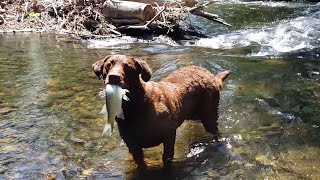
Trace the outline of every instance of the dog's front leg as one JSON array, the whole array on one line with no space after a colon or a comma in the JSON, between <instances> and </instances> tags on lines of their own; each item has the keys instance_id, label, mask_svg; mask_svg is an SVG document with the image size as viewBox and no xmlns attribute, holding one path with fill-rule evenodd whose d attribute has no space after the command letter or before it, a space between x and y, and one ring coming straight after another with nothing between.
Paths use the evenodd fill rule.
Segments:
<instances>
[{"instance_id":1,"label":"dog's front leg","mask_svg":"<svg viewBox=\"0 0 320 180\"><path fill-rule=\"evenodd\" d=\"M168 134L168 135L165 139L163 143L163 145L164 149L162 158L164 167L166 168L170 167L174 156L174 149L176 136L176 132L174 129L174 132Z\"/></svg>"}]
</instances>

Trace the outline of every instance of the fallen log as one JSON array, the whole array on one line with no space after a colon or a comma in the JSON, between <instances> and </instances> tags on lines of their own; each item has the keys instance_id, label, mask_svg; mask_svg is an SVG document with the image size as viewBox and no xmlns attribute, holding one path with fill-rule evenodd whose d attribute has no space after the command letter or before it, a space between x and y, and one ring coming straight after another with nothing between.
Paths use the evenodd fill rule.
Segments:
<instances>
[{"instance_id":1,"label":"fallen log","mask_svg":"<svg viewBox=\"0 0 320 180\"><path fill-rule=\"evenodd\" d=\"M160 6L164 6L166 5L170 7L177 6L193 7L194 6L198 3L198 0L129 0L127 1L141 2L139 3L151 4L153 6L159 5Z\"/></svg>"},{"instance_id":2,"label":"fallen log","mask_svg":"<svg viewBox=\"0 0 320 180\"><path fill-rule=\"evenodd\" d=\"M152 8L153 7L149 4L127 1L121 1L109 0L104 3L102 10L102 12L106 18L115 19L138 19L144 22L145 22L152 19L155 15L156 14L156 10Z\"/></svg>"},{"instance_id":3,"label":"fallen log","mask_svg":"<svg viewBox=\"0 0 320 180\"><path fill-rule=\"evenodd\" d=\"M139 19L111 19L112 23L116 26L119 27L117 26L129 25L142 24L143 22Z\"/></svg>"}]
</instances>

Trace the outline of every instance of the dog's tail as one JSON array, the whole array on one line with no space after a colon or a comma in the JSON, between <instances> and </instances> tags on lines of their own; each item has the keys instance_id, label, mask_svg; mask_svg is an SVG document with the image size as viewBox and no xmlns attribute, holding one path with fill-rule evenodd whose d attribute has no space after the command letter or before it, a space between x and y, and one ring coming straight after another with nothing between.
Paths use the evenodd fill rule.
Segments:
<instances>
[{"instance_id":1,"label":"dog's tail","mask_svg":"<svg viewBox=\"0 0 320 180\"><path fill-rule=\"evenodd\" d=\"M231 72L228 70L221 72L217 74L214 78L215 78L215 81L218 86L218 90L220 91L222 87L224 80L229 76Z\"/></svg>"}]
</instances>

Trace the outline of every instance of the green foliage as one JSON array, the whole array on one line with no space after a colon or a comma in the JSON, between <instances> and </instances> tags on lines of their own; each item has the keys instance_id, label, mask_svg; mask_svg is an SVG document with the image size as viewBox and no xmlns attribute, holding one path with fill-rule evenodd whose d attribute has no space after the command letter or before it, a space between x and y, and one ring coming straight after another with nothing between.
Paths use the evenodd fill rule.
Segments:
<instances>
[{"instance_id":1,"label":"green foliage","mask_svg":"<svg viewBox=\"0 0 320 180\"><path fill-rule=\"evenodd\" d=\"M30 12L28 16L31 17L40 17L42 15L40 13L36 13L33 11L31 12Z\"/></svg>"}]
</instances>

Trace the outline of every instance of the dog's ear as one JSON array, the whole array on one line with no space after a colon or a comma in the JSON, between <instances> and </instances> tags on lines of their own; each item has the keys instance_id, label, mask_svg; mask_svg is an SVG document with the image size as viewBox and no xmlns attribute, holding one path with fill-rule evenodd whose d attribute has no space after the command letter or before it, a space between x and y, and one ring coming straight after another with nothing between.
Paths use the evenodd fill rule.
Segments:
<instances>
[{"instance_id":1,"label":"dog's ear","mask_svg":"<svg viewBox=\"0 0 320 180\"><path fill-rule=\"evenodd\" d=\"M231 72L228 70L221 72L215 75L215 79L216 83L218 86L218 90L220 91L222 89L223 81L229 76Z\"/></svg>"},{"instance_id":2,"label":"dog's ear","mask_svg":"<svg viewBox=\"0 0 320 180\"><path fill-rule=\"evenodd\" d=\"M110 67L105 66L106 61L112 56L110 55L106 57L105 58L98 61L93 64L92 67L94 72L99 79L103 78L104 80L106 77L106 73L107 75L108 69Z\"/></svg>"},{"instance_id":3,"label":"dog's ear","mask_svg":"<svg viewBox=\"0 0 320 180\"><path fill-rule=\"evenodd\" d=\"M146 62L142 60L135 60L137 65L138 71L140 71L141 77L145 82L149 81L151 79L151 75L152 73L150 68Z\"/></svg>"}]
</instances>

